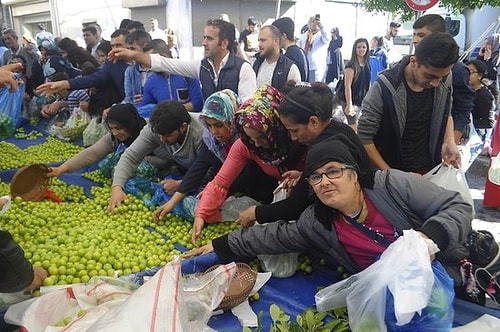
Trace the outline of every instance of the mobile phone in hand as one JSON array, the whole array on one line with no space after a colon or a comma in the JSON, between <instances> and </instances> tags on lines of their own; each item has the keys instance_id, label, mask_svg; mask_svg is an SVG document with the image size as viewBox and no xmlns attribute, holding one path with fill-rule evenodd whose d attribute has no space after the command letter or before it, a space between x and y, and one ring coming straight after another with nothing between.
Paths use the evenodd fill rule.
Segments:
<instances>
[{"instance_id":1,"label":"mobile phone in hand","mask_svg":"<svg viewBox=\"0 0 500 332\"><path fill-rule=\"evenodd\" d=\"M320 14L316 14L315 17L315 21L320 21Z\"/></svg>"}]
</instances>

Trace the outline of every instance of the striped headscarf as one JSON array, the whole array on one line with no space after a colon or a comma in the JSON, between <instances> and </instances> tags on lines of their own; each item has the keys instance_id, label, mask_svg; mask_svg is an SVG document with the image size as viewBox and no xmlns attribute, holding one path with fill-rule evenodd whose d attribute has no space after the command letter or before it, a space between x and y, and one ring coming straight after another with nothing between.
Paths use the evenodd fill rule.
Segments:
<instances>
[{"instance_id":1,"label":"striped headscarf","mask_svg":"<svg viewBox=\"0 0 500 332\"><path fill-rule=\"evenodd\" d=\"M238 133L234 126L234 116L240 104L240 101L238 97L232 90L224 89L225 90L218 91L209 96L204 103L203 108L199 117L201 123L207 128L204 132L202 137L205 144L210 151L215 154L220 161L224 162L230 147L238 137ZM225 126L229 127L231 134L231 139L227 142L219 142L208 129L206 118L211 118L223 122Z\"/></svg>"}]
</instances>

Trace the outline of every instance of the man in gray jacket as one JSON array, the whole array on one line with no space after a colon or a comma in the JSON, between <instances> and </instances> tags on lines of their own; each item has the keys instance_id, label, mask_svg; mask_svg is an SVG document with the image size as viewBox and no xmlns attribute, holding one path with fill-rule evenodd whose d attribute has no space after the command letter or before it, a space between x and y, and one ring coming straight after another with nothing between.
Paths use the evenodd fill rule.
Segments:
<instances>
[{"instance_id":1,"label":"man in gray jacket","mask_svg":"<svg viewBox=\"0 0 500 332\"><path fill-rule=\"evenodd\" d=\"M436 32L423 39L416 48L415 55L407 56L394 66L380 75L365 97L362 104L362 114L358 123L358 134L362 141L374 166L380 169L394 168L422 174L427 172L442 161L458 166L460 162L460 156L454 138L450 111L452 102L452 81L449 74L458 57L458 47L454 39L444 33Z\"/></svg>"},{"instance_id":2,"label":"man in gray jacket","mask_svg":"<svg viewBox=\"0 0 500 332\"><path fill-rule=\"evenodd\" d=\"M108 207L108 211L112 211L116 207L120 206L126 197L124 190L125 183L132 175L144 157L154 151L157 155L157 148L162 147L165 152L164 159L171 159L181 170L185 171L189 168L196 158L202 141L203 125L199 122L197 114L188 112L180 102L171 100L158 103L154 110L149 120L149 124L144 127L137 138L126 150L121 157L115 169L112 186L110 201ZM180 184L174 180L166 180L161 182L165 188Z\"/></svg>"}]
</instances>

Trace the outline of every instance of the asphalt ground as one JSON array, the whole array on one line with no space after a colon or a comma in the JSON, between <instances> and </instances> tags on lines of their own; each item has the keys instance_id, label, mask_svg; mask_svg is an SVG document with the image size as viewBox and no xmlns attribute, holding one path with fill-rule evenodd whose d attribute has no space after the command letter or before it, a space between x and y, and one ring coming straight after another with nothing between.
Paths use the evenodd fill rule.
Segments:
<instances>
[{"instance_id":1,"label":"asphalt ground","mask_svg":"<svg viewBox=\"0 0 500 332\"><path fill-rule=\"evenodd\" d=\"M478 156L466 172L466 176L474 203L475 211L475 217L473 221L473 229L486 229L493 233L498 241L500 242L500 208L494 208L484 207L482 203L484 194L485 180L487 173L490 158L487 156Z\"/></svg>"}]
</instances>

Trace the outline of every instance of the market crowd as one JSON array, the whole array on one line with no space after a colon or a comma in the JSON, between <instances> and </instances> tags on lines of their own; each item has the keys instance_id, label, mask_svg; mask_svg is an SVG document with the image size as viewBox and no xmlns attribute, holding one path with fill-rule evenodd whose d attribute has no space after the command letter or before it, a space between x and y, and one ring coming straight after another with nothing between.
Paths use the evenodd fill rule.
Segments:
<instances>
[{"instance_id":1,"label":"market crowd","mask_svg":"<svg viewBox=\"0 0 500 332\"><path fill-rule=\"evenodd\" d=\"M498 130L494 130L498 90L496 68L500 47L499 34L487 38L478 58L466 63L458 62L459 49L454 39L447 34L443 17L431 14L420 17L413 23L415 52L406 56L398 55L392 43L401 23L391 22L385 35L356 39L345 62L340 50L344 45L338 27L327 31L319 15L312 16L296 37L294 20L280 17L270 25L261 26L255 17L250 17L245 28L239 32L226 16L206 21L203 33L203 60L180 60L174 32L160 29L157 20L152 19L150 32L138 21L124 20L108 41L102 37L99 25L90 23L81 29L87 48L80 47L73 39L53 37L42 24L34 41L26 39L24 47L13 29L2 31L5 48L2 58L4 66L0 71L0 82L13 88L22 80L26 87L23 111L29 117L53 118L64 109L82 108L108 128L96 142L60 166L52 167L49 176L75 171L120 149L121 156L114 169L108 210L111 214L126 199L125 184L144 162L158 170L164 190L172 198L157 208L152 217L159 221L188 195L201 193L194 214L192 241L196 247L204 224L221 221L221 206L232 193L248 195L263 204L242 210L237 221L244 228L185 254L189 256L215 251L223 261L269 253L297 252L312 249L325 254L354 273L371 265L389 244L411 227L440 248L436 257L448 270L458 288L463 286L464 275L460 263L469 258L462 245L471 231L472 208L458 193L442 189L420 176L442 163L460 168L461 160L458 145L465 143L473 130L477 130L485 142L485 152L493 156L500 152ZM7 292L40 286L44 272L26 267L20 250L3 230L0 239L0 291ZM273 203L273 194L278 186L287 191L287 199ZM500 206L500 195L493 195L497 198L484 203L490 206ZM266 228L249 227L256 223L269 223ZM490 184L488 190L499 192L498 186Z\"/></svg>"}]
</instances>

